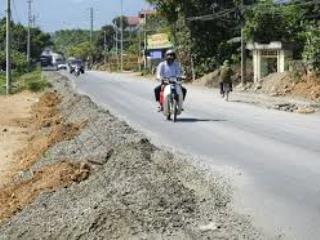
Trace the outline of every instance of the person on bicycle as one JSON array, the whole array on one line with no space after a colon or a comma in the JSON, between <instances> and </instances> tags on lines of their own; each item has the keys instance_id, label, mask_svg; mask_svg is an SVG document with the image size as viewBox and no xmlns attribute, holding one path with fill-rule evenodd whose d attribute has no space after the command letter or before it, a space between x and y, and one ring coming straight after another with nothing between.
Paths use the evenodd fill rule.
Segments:
<instances>
[{"instance_id":1,"label":"person on bicycle","mask_svg":"<svg viewBox=\"0 0 320 240\"><path fill-rule=\"evenodd\" d=\"M225 60L227 61L224 61L223 65L220 70L220 83L219 81L220 89L220 94L223 95L224 95L225 91L224 90L224 85L227 84L229 85L230 91L232 91L232 78L233 72L230 66L230 64L229 60Z\"/></svg>"}]
</instances>

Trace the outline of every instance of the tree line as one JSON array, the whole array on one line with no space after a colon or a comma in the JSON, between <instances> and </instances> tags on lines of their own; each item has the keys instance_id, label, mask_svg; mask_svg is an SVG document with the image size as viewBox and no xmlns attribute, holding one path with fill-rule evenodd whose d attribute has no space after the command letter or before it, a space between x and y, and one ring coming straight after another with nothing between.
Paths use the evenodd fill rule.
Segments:
<instances>
[{"instance_id":1,"label":"tree line","mask_svg":"<svg viewBox=\"0 0 320 240\"><path fill-rule=\"evenodd\" d=\"M22 24L11 22L11 35L12 43L11 41L12 51L12 67L14 71L21 73L27 72L27 36L28 28L22 25ZM46 33L42 31L38 28L31 28L31 58L34 62L38 59L42 52L45 47L52 45L51 38L50 34ZM0 20L0 66L1 70L5 70L6 62L5 56L6 40L6 19L4 18Z\"/></svg>"},{"instance_id":2,"label":"tree line","mask_svg":"<svg viewBox=\"0 0 320 240\"><path fill-rule=\"evenodd\" d=\"M246 0L242 6L240 0L177 0L173 1L167 0L146 0L150 3L154 5L161 17L165 18L168 22L168 30L171 35L179 54L181 60L186 69L190 69L191 62L191 58L194 60L197 77L214 70L221 65L224 60L228 59L235 63L240 62L240 43L235 43L229 40L235 37L239 37L241 26L244 25L246 41L253 41L261 43L268 43L271 41L281 41L285 43L292 44L294 51L294 57L297 59L302 59L309 68L315 71L320 71L320 34L319 21L320 11L319 4L315 4L312 0L294 0L288 1L284 4L280 4L272 0ZM210 16L194 21L190 21L196 16Z\"/></svg>"}]
</instances>

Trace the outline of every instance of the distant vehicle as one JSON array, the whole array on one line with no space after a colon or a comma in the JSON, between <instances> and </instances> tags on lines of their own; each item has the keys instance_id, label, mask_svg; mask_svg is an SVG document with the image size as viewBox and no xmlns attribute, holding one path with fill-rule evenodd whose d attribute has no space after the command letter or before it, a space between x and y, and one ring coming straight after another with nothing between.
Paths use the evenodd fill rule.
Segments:
<instances>
[{"instance_id":1,"label":"distant vehicle","mask_svg":"<svg viewBox=\"0 0 320 240\"><path fill-rule=\"evenodd\" d=\"M59 63L57 67L58 69L59 70L67 70L68 69L68 65L65 63L60 63L60 65Z\"/></svg>"},{"instance_id":2,"label":"distant vehicle","mask_svg":"<svg viewBox=\"0 0 320 240\"><path fill-rule=\"evenodd\" d=\"M59 65L65 63L65 59L64 59L63 55L54 52L50 49L48 48L43 51L41 56L40 59L41 66L42 68L46 68L48 70L59 70Z\"/></svg>"},{"instance_id":3,"label":"distant vehicle","mask_svg":"<svg viewBox=\"0 0 320 240\"><path fill-rule=\"evenodd\" d=\"M40 61L41 67L47 67L52 66L52 56L48 55L43 55L40 57Z\"/></svg>"},{"instance_id":4,"label":"distant vehicle","mask_svg":"<svg viewBox=\"0 0 320 240\"><path fill-rule=\"evenodd\" d=\"M75 59L71 58L73 59L68 59L67 65L68 63L69 72L72 74L74 71L76 67L80 67L79 68L80 71L83 75L85 71L85 68L83 62L79 59Z\"/></svg>"},{"instance_id":5,"label":"distant vehicle","mask_svg":"<svg viewBox=\"0 0 320 240\"><path fill-rule=\"evenodd\" d=\"M52 65L57 68L55 69L58 70L58 65L65 62L64 57L60 54L51 52L53 53L51 53L52 59Z\"/></svg>"}]
</instances>

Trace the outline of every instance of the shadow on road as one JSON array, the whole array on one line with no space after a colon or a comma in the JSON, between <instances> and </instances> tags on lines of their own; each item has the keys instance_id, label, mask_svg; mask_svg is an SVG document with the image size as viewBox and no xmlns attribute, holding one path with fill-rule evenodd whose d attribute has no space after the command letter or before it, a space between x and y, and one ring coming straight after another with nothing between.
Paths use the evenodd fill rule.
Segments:
<instances>
[{"instance_id":1,"label":"shadow on road","mask_svg":"<svg viewBox=\"0 0 320 240\"><path fill-rule=\"evenodd\" d=\"M257 102L252 101L238 100L229 100L229 102L238 103L254 104Z\"/></svg>"},{"instance_id":2,"label":"shadow on road","mask_svg":"<svg viewBox=\"0 0 320 240\"><path fill-rule=\"evenodd\" d=\"M218 119L209 119L193 118L179 118L178 117L177 122L186 123L201 122L225 122L228 120Z\"/></svg>"}]
</instances>

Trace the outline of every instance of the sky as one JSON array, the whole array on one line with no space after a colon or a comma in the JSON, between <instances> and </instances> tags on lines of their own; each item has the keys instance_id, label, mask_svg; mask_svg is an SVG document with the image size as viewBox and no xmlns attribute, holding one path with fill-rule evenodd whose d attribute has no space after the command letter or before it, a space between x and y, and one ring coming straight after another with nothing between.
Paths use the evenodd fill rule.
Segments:
<instances>
[{"instance_id":1,"label":"sky","mask_svg":"<svg viewBox=\"0 0 320 240\"><path fill-rule=\"evenodd\" d=\"M33 12L36 17L36 26L39 26L43 30L49 32L53 32L60 29L74 28L90 29L90 7L94 7L94 28L97 29L106 24L111 22L114 17L120 15L120 0L33 0ZM26 24L27 22L27 0L12 0L12 13L14 21ZM131 16L137 15L138 12L142 9L150 7L144 0L123 0L124 4L124 15ZM6 2L5 0L0 0L0 17L5 17Z\"/></svg>"}]
</instances>

